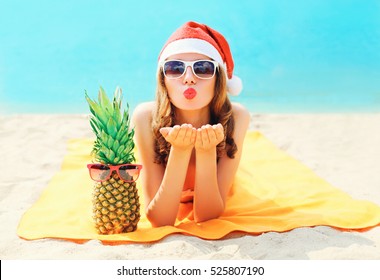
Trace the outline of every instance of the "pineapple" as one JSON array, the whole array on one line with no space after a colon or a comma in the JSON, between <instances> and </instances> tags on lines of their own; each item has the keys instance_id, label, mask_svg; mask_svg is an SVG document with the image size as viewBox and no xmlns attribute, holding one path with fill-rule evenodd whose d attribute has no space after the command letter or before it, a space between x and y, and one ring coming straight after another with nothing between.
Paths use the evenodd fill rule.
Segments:
<instances>
[{"instance_id":1,"label":"pineapple","mask_svg":"<svg viewBox=\"0 0 380 280\"><path fill-rule=\"evenodd\" d=\"M91 127L96 136L92 152L97 162L107 165L116 165L132 163L135 159L133 152L134 146L133 137L134 133L134 129L130 129L129 108L127 103L127 111L121 112L122 95L120 87L116 89L114 95L112 103L108 98L103 88L100 87L98 98L98 103L90 98L85 91L85 96L92 114L90 120ZM135 231L140 217L140 205L136 182L124 182L115 171L112 171L110 178L104 181L95 183L93 191L93 218L99 234L115 234Z\"/></svg>"}]
</instances>

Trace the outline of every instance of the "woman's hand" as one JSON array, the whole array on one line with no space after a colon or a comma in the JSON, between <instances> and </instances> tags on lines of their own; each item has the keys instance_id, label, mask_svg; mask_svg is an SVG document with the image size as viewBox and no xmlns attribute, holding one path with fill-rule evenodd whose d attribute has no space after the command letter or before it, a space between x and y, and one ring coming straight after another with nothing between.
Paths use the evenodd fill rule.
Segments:
<instances>
[{"instance_id":1,"label":"woman's hand","mask_svg":"<svg viewBox=\"0 0 380 280\"><path fill-rule=\"evenodd\" d=\"M160 133L162 134L166 141L170 143L173 147L183 149L189 149L195 147L199 151L207 151L211 149L215 149L218 144L223 141L224 137L224 130L222 124L213 125L207 124L196 130L191 124L182 124L181 126L177 125L173 127L164 127L160 129Z\"/></svg>"},{"instance_id":2,"label":"woman's hand","mask_svg":"<svg viewBox=\"0 0 380 280\"><path fill-rule=\"evenodd\" d=\"M194 148L195 140L196 140L197 132L195 128L190 124L182 124L181 126L177 125L173 127L164 127L160 129L160 133L162 134L166 141L170 143L173 147L185 150Z\"/></svg>"},{"instance_id":3,"label":"woman's hand","mask_svg":"<svg viewBox=\"0 0 380 280\"><path fill-rule=\"evenodd\" d=\"M219 143L223 141L224 137L224 131L223 127L220 123L216 125L205 125L198 129L196 133L195 148L198 151L208 151L215 148Z\"/></svg>"}]
</instances>

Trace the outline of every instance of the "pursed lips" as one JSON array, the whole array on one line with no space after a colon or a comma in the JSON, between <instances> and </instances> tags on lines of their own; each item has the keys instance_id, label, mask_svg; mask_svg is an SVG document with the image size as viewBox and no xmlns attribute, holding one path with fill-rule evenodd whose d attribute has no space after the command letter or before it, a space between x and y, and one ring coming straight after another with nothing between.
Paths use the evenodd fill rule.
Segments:
<instances>
[{"instance_id":1,"label":"pursed lips","mask_svg":"<svg viewBox=\"0 0 380 280\"><path fill-rule=\"evenodd\" d=\"M197 91L193 88L187 88L183 93L185 97L185 98L190 100L194 98L197 95Z\"/></svg>"}]
</instances>

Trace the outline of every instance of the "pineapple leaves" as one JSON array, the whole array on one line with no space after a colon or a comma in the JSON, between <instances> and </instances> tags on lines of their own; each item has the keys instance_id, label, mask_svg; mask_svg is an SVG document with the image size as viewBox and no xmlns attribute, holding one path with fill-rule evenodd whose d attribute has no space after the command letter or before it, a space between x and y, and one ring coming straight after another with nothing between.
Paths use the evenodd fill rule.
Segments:
<instances>
[{"instance_id":1,"label":"pineapple leaves","mask_svg":"<svg viewBox=\"0 0 380 280\"><path fill-rule=\"evenodd\" d=\"M104 89L101 86L98 93L98 103L96 100L92 100L85 90L85 97L89 106L91 114L90 123L92 129L96 136L92 152L95 156L95 159L102 163L115 165L117 164L130 163L135 161L134 153L134 144L133 140L134 134L134 129L130 127L129 106L127 102L126 106L126 110L122 110L122 91L118 86L116 89L111 103Z\"/></svg>"},{"instance_id":2,"label":"pineapple leaves","mask_svg":"<svg viewBox=\"0 0 380 280\"><path fill-rule=\"evenodd\" d=\"M106 154L108 159L113 162L113 161L115 158L115 152L113 150L109 149L107 152L107 154Z\"/></svg>"},{"instance_id":3,"label":"pineapple leaves","mask_svg":"<svg viewBox=\"0 0 380 280\"><path fill-rule=\"evenodd\" d=\"M112 138L116 138L117 132L117 127L116 127L117 125L114 119L113 118L109 118L108 122L107 123L106 130L107 128L107 134L111 136Z\"/></svg>"},{"instance_id":4,"label":"pineapple leaves","mask_svg":"<svg viewBox=\"0 0 380 280\"><path fill-rule=\"evenodd\" d=\"M121 124L122 123L121 116L122 116L121 111L122 97L122 93L121 88L117 87L114 93L113 101L112 103L113 113L113 117L115 121L117 124ZM120 128L119 126L118 129Z\"/></svg>"},{"instance_id":5,"label":"pineapple leaves","mask_svg":"<svg viewBox=\"0 0 380 280\"><path fill-rule=\"evenodd\" d=\"M109 148L112 148L114 144L114 139L112 137L108 137L108 134L106 139L104 139L104 141L105 145Z\"/></svg>"},{"instance_id":6,"label":"pineapple leaves","mask_svg":"<svg viewBox=\"0 0 380 280\"><path fill-rule=\"evenodd\" d=\"M99 90L98 97L99 103L101 107L107 110L107 109L111 108L111 104L109 99L104 90L101 86Z\"/></svg>"},{"instance_id":7,"label":"pineapple leaves","mask_svg":"<svg viewBox=\"0 0 380 280\"><path fill-rule=\"evenodd\" d=\"M107 118L102 109L97 103L89 98L86 91L86 99L89 105L90 110L92 114L92 118L93 118L100 122L101 125L105 126L107 122Z\"/></svg>"},{"instance_id":8,"label":"pineapple leaves","mask_svg":"<svg viewBox=\"0 0 380 280\"><path fill-rule=\"evenodd\" d=\"M119 155L124 151L125 147L124 145L120 145L118 149L117 150L117 154Z\"/></svg>"},{"instance_id":9,"label":"pineapple leaves","mask_svg":"<svg viewBox=\"0 0 380 280\"><path fill-rule=\"evenodd\" d=\"M97 135L99 133L98 126L96 122L92 117L90 120L90 124L94 133Z\"/></svg>"}]
</instances>

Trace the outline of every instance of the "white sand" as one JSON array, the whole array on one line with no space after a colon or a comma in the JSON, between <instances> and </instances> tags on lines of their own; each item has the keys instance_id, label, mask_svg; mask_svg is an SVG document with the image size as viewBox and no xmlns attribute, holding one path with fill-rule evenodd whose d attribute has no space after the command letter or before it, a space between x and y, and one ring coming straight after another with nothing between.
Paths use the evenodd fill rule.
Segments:
<instances>
[{"instance_id":1,"label":"white sand","mask_svg":"<svg viewBox=\"0 0 380 280\"><path fill-rule=\"evenodd\" d=\"M7 259L380 259L380 226L364 233L352 232L341 232L328 227L300 228L284 233L267 233L257 236L233 234L223 240L215 241L207 241L194 237L179 235L172 235L156 243L132 245L105 246L94 240L81 245L70 242L51 239L28 241L20 239L16 234L16 228L23 213L32 206L55 173L59 170L65 151L67 138L93 137L87 116L71 115L18 115L0 117L0 144L1 148L0 175L0 259ZM283 114L279 115L253 115L251 129L257 129L262 132L278 146L303 162L328 181L358 199L370 200L380 205L380 114L319 114L293 115Z\"/></svg>"}]
</instances>

